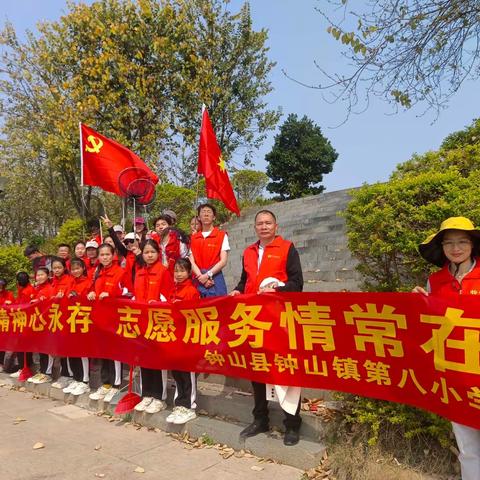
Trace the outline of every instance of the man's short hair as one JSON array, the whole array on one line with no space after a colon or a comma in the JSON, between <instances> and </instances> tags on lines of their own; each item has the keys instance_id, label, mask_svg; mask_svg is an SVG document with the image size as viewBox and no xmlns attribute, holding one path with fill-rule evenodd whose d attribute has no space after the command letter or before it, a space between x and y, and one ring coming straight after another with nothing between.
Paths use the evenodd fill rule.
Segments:
<instances>
[{"instance_id":1,"label":"man's short hair","mask_svg":"<svg viewBox=\"0 0 480 480\"><path fill-rule=\"evenodd\" d=\"M60 243L62 244L58 244L57 249L61 248L65 248L65 247L69 249L69 250L71 249L70 245L69 245L65 243Z\"/></svg>"},{"instance_id":2,"label":"man's short hair","mask_svg":"<svg viewBox=\"0 0 480 480\"><path fill-rule=\"evenodd\" d=\"M24 252L24 256L27 257L35 253L40 253L38 247L34 245L29 245L25 248Z\"/></svg>"},{"instance_id":3,"label":"man's short hair","mask_svg":"<svg viewBox=\"0 0 480 480\"><path fill-rule=\"evenodd\" d=\"M200 211L204 208L208 208L211 209L215 217L217 215L217 211L215 207L211 204L209 203L205 203L200 205L197 207L197 215L200 215Z\"/></svg>"},{"instance_id":4,"label":"man's short hair","mask_svg":"<svg viewBox=\"0 0 480 480\"><path fill-rule=\"evenodd\" d=\"M272 211L265 209L258 211L255 216L254 222L256 222L258 216L262 214L269 214L273 218L275 223L277 223L277 219L275 215Z\"/></svg>"}]
</instances>

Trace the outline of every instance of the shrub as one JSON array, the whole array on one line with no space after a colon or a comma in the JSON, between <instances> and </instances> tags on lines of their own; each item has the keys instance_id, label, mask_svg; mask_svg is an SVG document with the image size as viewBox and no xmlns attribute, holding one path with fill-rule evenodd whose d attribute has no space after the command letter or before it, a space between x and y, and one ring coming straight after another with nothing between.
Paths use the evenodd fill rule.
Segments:
<instances>
[{"instance_id":1,"label":"shrub","mask_svg":"<svg viewBox=\"0 0 480 480\"><path fill-rule=\"evenodd\" d=\"M0 276L6 279L8 283L7 288L13 290L16 286L15 276L18 271L25 271L29 272L31 269L31 262L23 255L24 247L25 246L14 245L10 246L0 246Z\"/></svg>"}]
</instances>

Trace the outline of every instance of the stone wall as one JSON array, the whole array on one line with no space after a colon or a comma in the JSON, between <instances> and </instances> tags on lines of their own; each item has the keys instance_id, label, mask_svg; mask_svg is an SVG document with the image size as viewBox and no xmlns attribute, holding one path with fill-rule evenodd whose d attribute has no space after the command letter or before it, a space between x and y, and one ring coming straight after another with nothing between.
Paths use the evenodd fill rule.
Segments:
<instances>
[{"instance_id":1,"label":"stone wall","mask_svg":"<svg viewBox=\"0 0 480 480\"><path fill-rule=\"evenodd\" d=\"M344 289L352 291L359 290L361 281L360 274L355 270L356 262L348 250L345 229L345 220L337 214L344 210L350 198L349 189L325 193L294 200L270 204L263 207L274 212L279 224L279 234L294 243L300 255L305 280L304 291L340 291ZM253 228L254 215L260 209L256 207L242 211L242 216L223 226L229 236L231 250L227 267L224 272L229 290L233 289L239 279L241 271L241 256L245 247L257 240Z\"/></svg>"}]
</instances>

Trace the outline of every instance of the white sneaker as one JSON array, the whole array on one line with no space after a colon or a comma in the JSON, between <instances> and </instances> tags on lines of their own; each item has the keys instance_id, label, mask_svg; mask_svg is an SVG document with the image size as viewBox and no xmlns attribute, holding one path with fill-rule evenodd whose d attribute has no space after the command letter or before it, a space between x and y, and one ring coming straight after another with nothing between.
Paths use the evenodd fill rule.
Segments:
<instances>
[{"instance_id":1,"label":"white sneaker","mask_svg":"<svg viewBox=\"0 0 480 480\"><path fill-rule=\"evenodd\" d=\"M70 394L75 387L77 386L78 382L76 381L71 381L66 387L62 389L63 393L68 394ZM52 388L54 385L55 384L52 384Z\"/></svg>"},{"instance_id":2,"label":"white sneaker","mask_svg":"<svg viewBox=\"0 0 480 480\"><path fill-rule=\"evenodd\" d=\"M102 385L102 386L98 388L95 392L89 395L89 398L92 400L100 400L104 399L104 398L111 389L111 387L106 387Z\"/></svg>"},{"instance_id":3,"label":"white sneaker","mask_svg":"<svg viewBox=\"0 0 480 480\"><path fill-rule=\"evenodd\" d=\"M52 381L52 379L50 375L40 373L37 377L36 380L33 381L34 384L42 384L47 383Z\"/></svg>"},{"instance_id":4,"label":"white sneaker","mask_svg":"<svg viewBox=\"0 0 480 480\"><path fill-rule=\"evenodd\" d=\"M195 410L186 408L187 407L179 406L176 414L174 418L172 423L177 424L184 424L187 422L196 418L196 415Z\"/></svg>"},{"instance_id":5,"label":"white sneaker","mask_svg":"<svg viewBox=\"0 0 480 480\"><path fill-rule=\"evenodd\" d=\"M145 410L145 412L150 414L154 414L166 409L167 406L165 402L161 400L154 398L152 402L150 404Z\"/></svg>"},{"instance_id":6,"label":"white sneaker","mask_svg":"<svg viewBox=\"0 0 480 480\"><path fill-rule=\"evenodd\" d=\"M68 377L62 376L61 376L53 383L51 384L52 388L62 389L62 390L68 386L73 382L73 379Z\"/></svg>"},{"instance_id":7,"label":"white sneaker","mask_svg":"<svg viewBox=\"0 0 480 480\"><path fill-rule=\"evenodd\" d=\"M21 371L21 369L15 372L10 374L10 377L13 378L19 378Z\"/></svg>"},{"instance_id":8,"label":"white sneaker","mask_svg":"<svg viewBox=\"0 0 480 480\"><path fill-rule=\"evenodd\" d=\"M77 384L75 388L70 391L71 395L75 396L79 396L87 393L90 392L90 388L87 383L81 382L77 382Z\"/></svg>"},{"instance_id":9,"label":"white sneaker","mask_svg":"<svg viewBox=\"0 0 480 480\"><path fill-rule=\"evenodd\" d=\"M166 422L169 423L174 423L174 419L175 419L179 411L179 408L181 407L174 407L172 411L166 418Z\"/></svg>"},{"instance_id":10,"label":"white sneaker","mask_svg":"<svg viewBox=\"0 0 480 480\"><path fill-rule=\"evenodd\" d=\"M118 388L112 387L108 390L108 391L103 400L105 401L103 402L110 402L114 396L119 390Z\"/></svg>"},{"instance_id":11,"label":"white sneaker","mask_svg":"<svg viewBox=\"0 0 480 480\"><path fill-rule=\"evenodd\" d=\"M152 403L153 399L153 397L143 397L141 401L134 407L134 410L141 412L145 411L148 406Z\"/></svg>"},{"instance_id":12,"label":"white sneaker","mask_svg":"<svg viewBox=\"0 0 480 480\"><path fill-rule=\"evenodd\" d=\"M27 379L27 382L32 383L36 383L36 381L44 374L41 374L40 372Z\"/></svg>"}]
</instances>

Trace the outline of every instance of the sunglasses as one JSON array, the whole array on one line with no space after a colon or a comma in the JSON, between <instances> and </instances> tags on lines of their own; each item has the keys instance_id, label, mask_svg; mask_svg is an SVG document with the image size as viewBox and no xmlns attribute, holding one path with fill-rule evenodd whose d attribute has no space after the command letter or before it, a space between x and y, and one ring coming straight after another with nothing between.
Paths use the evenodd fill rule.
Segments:
<instances>
[{"instance_id":1,"label":"sunglasses","mask_svg":"<svg viewBox=\"0 0 480 480\"><path fill-rule=\"evenodd\" d=\"M123 241L125 242L123 243L128 244L133 244L135 241L136 240L128 239Z\"/></svg>"}]
</instances>

